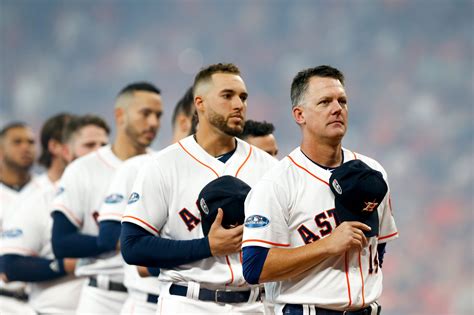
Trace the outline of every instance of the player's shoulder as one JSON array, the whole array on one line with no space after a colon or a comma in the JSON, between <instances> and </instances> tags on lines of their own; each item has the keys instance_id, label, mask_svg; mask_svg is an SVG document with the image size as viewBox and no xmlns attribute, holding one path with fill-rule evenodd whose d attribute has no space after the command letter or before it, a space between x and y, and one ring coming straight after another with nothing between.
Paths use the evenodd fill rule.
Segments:
<instances>
[{"instance_id":1,"label":"player's shoulder","mask_svg":"<svg viewBox=\"0 0 474 315\"><path fill-rule=\"evenodd\" d=\"M238 150L241 155L247 156L251 155L252 160L253 159L258 163L264 163L273 166L279 161L273 157L269 154L261 149L255 146L250 144L245 141L238 138L236 138L238 147L242 148L242 150Z\"/></svg>"},{"instance_id":2,"label":"player's shoulder","mask_svg":"<svg viewBox=\"0 0 474 315\"><path fill-rule=\"evenodd\" d=\"M107 145L76 159L71 163L67 166L66 170L77 172L83 172L87 173L92 172L92 173L97 172L97 169L107 168L114 169L118 168L123 162L112 152L111 145Z\"/></svg>"},{"instance_id":3,"label":"player's shoulder","mask_svg":"<svg viewBox=\"0 0 474 315\"><path fill-rule=\"evenodd\" d=\"M348 158L347 160L358 159L365 163L366 164L373 169L381 172L385 178L387 174L385 170L381 164L376 160L375 159L357 152L352 151L345 148L343 148L345 156L349 157Z\"/></svg>"}]
</instances>

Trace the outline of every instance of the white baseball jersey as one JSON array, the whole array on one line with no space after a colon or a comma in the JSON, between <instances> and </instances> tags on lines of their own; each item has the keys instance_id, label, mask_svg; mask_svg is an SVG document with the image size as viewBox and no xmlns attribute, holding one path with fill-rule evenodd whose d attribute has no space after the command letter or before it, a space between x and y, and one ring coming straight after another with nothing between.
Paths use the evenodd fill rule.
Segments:
<instances>
[{"instance_id":1,"label":"white baseball jersey","mask_svg":"<svg viewBox=\"0 0 474 315\"><path fill-rule=\"evenodd\" d=\"M0 247L0 254L14 254L28 256L36 256L50 259L54 258L51 246L51 239L52 219L50 215L50 207L57 190L56 185L49 183L50 184L28 196L14 212L5 222L4 226L7 231L12 231L11 235L4 238ZM51 281L35 282L30 284L31 288L29 303L37 312L44 313L62 313L74 311L79 297L83 279L77 279L72 276L67 276Z\"/></svg>"},{"instance_id":2,"label":"white baseball jersey","mask_svg":"<svg viewBox=\"0 0 474 315\"><path fill-rule=\"evenodd\" d=\"M131 158L123 163L118 169L114 177L108 190L107 196L99 211L99 221L108 220L116 221L120 223L126 207L128 198L132 191L133 185L140 167L152 159L153 153L141 155ZM137 266L127 264L124 262L124 285L129 289L159 295L159 280L155 277L141 277L138 273Z\"/></svg>"},{"instance_id":3,"label":"white baseball jersey","mask_svg":"<svg viewBox=\"0 0 474 315\"><path fill-rule=\"evenodd\" d=\"M299 247L327 236L336 228L334 197L328 184L331 173L309 160L298 147L285 158L254 187L247 197L245 207L246 217L243 240L243 247L250 246L289 248ZM391 211L389 190L378 209L380 229L379 236L369 238L369 245L362 250L351 250L340 256L329 257L297 279L268 283L265 287L267 296L277 304L276 310L288 303L293 304L311 304L319 307L336 310L357 309L366 307L380 296L382 291L382 271L378 265L377 244L389 241L398 237L398 232ZM387 176L385 171L377 161L344 149L344 162L354 159L360 159L372 168L381 172L386 180Z\"/></svg>"},{"instance_id":4,"label":"white baseball jersey","mask_svg":"<svg viewBox=\"0 0 474 315\"><path fill-rule=\"evenodd\" d=\"M251 186L270 168L275 164L276 160L266 153L237 138L237 149L227 162L223 163L207 153L195 140L193 136L189 136L159 152L153 159L140 170L122 222L129 222L138 225L154 235L175 240L187 240L204 238L200 223L200 214L196 204L199 193L204 186L211 181L223 175L232 175L242 180ZM170 269L161 269L159 280L187 285L189 281L198 283L203 287L212 288L235 288L248 286L243 277L240 255L236 253L231 255L216 257L212 257Z\"/></svg>"},{"instance_id":5,"label":"white baseball jersey","mask_svg":"<svg viewBox=\"0 0 474 315\"><path fill-rule=\"evenodd\" d=\"M21 204L26 198L41 189L41 187L47 187L53 185L45 173L38 176L34 176L28 184L27 184L19 191L14 190L0 182L0 249L6 246L2 244L7 237L17 235L18 231L14 229L7 229L5 226ZM11 311L11 309L6 307L10 305L16 309L21 308L24 304L26 307L26 303L0 296L0 313L3 312L7 313ZM5 283L0 280L0 289L11 291L24 290L27 285L23 282L13 282ZM5 299L13 300L10 302L3 299Z\"/></svg>"},{"instance_id":6,"label":"white baseball jersey","mask_svg":"<svg viewBox=\"0 0 474 315\"><path fill-rule=\"evenodd\" d=\"M66 169L60 181L60 186L59 191L53 202L52 210L61 212L78 228L81 233L96 236L98 235L98 222L99 210L104 200L108 188L117 168L123 163L112 151L109 144L72 162ZM93 263L76 267L76 276L91 276L101 274L109 275L109 281L123 282L123 274L122 259L119 253L107 254L97 258Z\"/></svg>"}]
</instances>

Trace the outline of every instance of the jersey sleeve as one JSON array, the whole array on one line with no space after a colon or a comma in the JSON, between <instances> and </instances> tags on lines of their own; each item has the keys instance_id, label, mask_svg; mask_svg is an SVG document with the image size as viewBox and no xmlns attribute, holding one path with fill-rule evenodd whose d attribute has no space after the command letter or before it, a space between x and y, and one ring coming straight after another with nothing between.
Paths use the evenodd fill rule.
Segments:
<instances>
[{"instance_id":1,"label":"jersey sleeve","mask_svg":"<svg viewBox=\"0 0 474 315\"><path fill-rule=\"evenodd\" d=\"M274 247L290 247L290 236L288 226L288 208L287 195L283 193L283 189L273 181L262 179L250 192L245 202L245 218L243 238L243 247L252 246L256 246L269 248Z\"/></svg>"},{"instance_id":2,"label":"jersey sleeve","mask_svg":"<svg viewBox=\"0 0 474 315\"><path fill-rule=\"evenodd\" d=\"M11 254L16 254L26 256L38 256L45 244L44 232L48 227L48 217L45 212L48 206L42 193L40 191L30 196L16 209L9 218L5 218L4 225L5 230L0 241L0 255Z\"/></svg>"},{"instance_id":3,"label":"jersey sleeve","mask_svg":"<svg viewBox=\"0 0 474 315\"><path fill-rule=\"evenodd\" d=\"M382 203L382 207L379 210L379 232L378 243L385 243L395 239L399 236L397 227L394 218L392 210L390 191L390 187Z\"/></svg>"},{"instance_id":4,"label":"jersey sleeve","mask_svg":"<svg viewBox=\"0 0 474 315\"><path fill-rule=\"evenodd\" d=\"M88 179L85 171L82 171L82 166L77 163L73 163L65 169L65 171L60 181L59 189L53 200L51 211L58 211L64 214L70 222L74 224L76 227L81 228L84 222L85 208L88 203L89 193L87 193L87 185ZM75 162L81 162L79 160Z\"/></svg>"},{"instance_id":5,"label":"jersey sleeve","mask_svg":"<svg viewBox=\"0 0 474 315\"><path fill-rule=\"evenodd\" d=\"M138 168L124 163L116 172L109 187L105 198L100 208L98 221L110 220L119 222L121 221L127 205L127 198L133 187L134 182L136 178Z\"/></svg>"},{"instance_id":6,"label":"jersey sleeve","mask_svg":"<svg viewBox=\"0 0 474 315\"><path fill-rule=\"evenodd\" d=\"M154 235L158 236L161 228L166 222L168 214L168 200L167 196L171 196L168 187L170 182L166 180L155 160L153 160L144 165L139 171L130 194L122 221L136 224Z\"/></svg>"}]
</instances>

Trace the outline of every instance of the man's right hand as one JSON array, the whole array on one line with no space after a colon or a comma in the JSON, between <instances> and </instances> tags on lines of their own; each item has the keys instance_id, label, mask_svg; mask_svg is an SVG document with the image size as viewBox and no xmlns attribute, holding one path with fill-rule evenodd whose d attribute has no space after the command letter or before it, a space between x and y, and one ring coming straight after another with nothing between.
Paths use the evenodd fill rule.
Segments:
<instances>
[{"instance_id":1,"label":"man's right hand","mask_svg":"<svg viewBox=\"0 0 474 315\"><path fill-rule=\"evenodd\" d=\"M209 243L211 252L213 256L222 256L238 252L241 250L242 239L243 233L243 225L238 226L230 229L226 229L221 225L223 217L223 210L219 207L218 212L215 220L210 229L208 235Z\"/></svg>"},{"instance_id":2,"label":"man's right hand","mask_svg":"<svg viewBox=\"0 0 474 315\"><path fill-rule=\"evenodd\" d=\"M350 221L341 223L326 239L328 253L331 255L339 255L344 253L350 249L355 248L361 249L367 246L368 242L363 232L366 231L370 231L370 227L360 222L354 221Z\"/></svg>"}]
</instances>

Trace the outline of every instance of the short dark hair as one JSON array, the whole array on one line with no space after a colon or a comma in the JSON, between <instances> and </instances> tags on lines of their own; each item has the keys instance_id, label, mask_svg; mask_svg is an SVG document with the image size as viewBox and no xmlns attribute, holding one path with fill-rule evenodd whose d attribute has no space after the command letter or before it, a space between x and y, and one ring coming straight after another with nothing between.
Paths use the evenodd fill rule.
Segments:
<instances>
[{"instance_id":1,"label":"short dark hair","mask_svg":"<svg viewBox=\"0 0 474 315\"><path fill-rule=\"evenodd\" d=\"M299 72L297 74L294 78L291 85L291 101L293 107L299 105L302 101L306 92L308 87L309 81L312 77L328 77L336 79L340 81L344 87L344 77L343 73L339 70L333 67L326 65L322 65L320 66L306 69Z\"/></svg>"},{"instance_id":2,"label":"short dark hair","mask_svg":"<svg viewBox=\"0 0 474 315\"><path fill-rule=\"evenodd\" d=\"M201 69L196 75L194 80L193 89L193 94L196 94L196 87L202 82L209 81L214 73L227 73L231 74L240 75L240 70L235 64L231 63L216 63L218 64L213 64Z\"/></svg>"},{"instance_id":3,"label":"short dark hair","mask_svg":"<svg viewBox=\"0 0 474 315\"><path fill-rule=\"evenodd\" d=\"M265 121L261 122L252 120L246 120L244 129L242 133L239 137L244 140L251 136L254 137L258 137L265 136L269 135L273 133L275 129L273 124Z\"/></svg>"},{"instance_id":4,"label":"short dark hair","mask_svg":"<svg viewBox=\"0 0 474 315\"><path fill-rule=\"evenodd\" d=\"M98 116L90 114L85 115L72 117L68 124L66 126L63 135L62 139L62 143L66 143L71 139L75 132L86 126L92 125L104 129L108 136L110 132L110 128L104 119Z\"/></svg>"},{"instance_id":5,"label":"short dark hair","mask_svg":"<svg viewBox=\"0 0 474 315\"><path fill-rule=\"evenodd\" d=\"M193 91L192 87L189 87L185 93L177 103L174 109L172 116L172 126L174 129L175 125L177 116L182 112L185 116L190 117L194 114L194 102Z\"/></svg>"},{"instance_id":6,"label":"short dark hair","mask_svg":"<svg viewBox=\"0 0 474 315\"><path fill-rule=\"evenodd\" d=\"M0 140L4 138L4 137L8 132L9 130L17 128L26 128L30 127L24 122L20 121L13 121L4 126L0 131Z\"/></svg>"},{"instance_id":7,"label":"short dark hair","mask_svg":"<svg viewBox=\"0 0 474 315\"><path fill-rule=\"evenodd\" d=\"M132 93L136 91L146 91L158 94L161 94L161 90L151 83L149 82L144 81L140 81L138 82L134 82L124 87L118 94L118 96L129 93Z\"/></svg>"},{"instance_id":8,"label":"short dark hair","mask_svg":"<svg viewBox=\"0 0 474 315\"><path fill-rule=\"evenodd\" d=\"M42 152L38 160L39 164L40 164L47 168L51 166L53 156L49 150L48 145L50 140L55 140L62 143L63 135L66 126L72 117L72 115L68 113L60 113L48 119L43 125L41 129L40 136L40 140Z\"/></svg>"}]
</instances>

